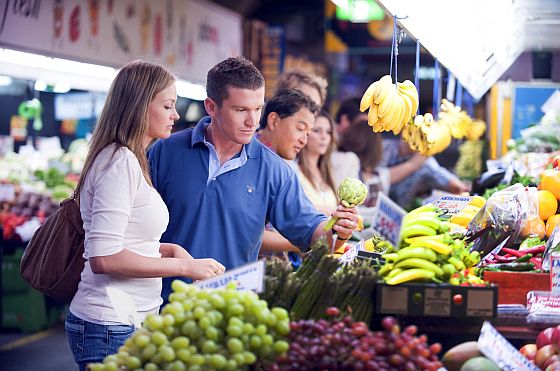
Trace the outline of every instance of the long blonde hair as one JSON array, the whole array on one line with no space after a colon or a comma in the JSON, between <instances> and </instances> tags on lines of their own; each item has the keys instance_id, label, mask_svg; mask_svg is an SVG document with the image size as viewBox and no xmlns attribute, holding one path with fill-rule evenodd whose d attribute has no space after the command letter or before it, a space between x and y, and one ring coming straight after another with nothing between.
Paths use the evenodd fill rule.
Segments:
<instances>
[{"instance_id":1,"label":"long blonde hair","mask_svg":"<svg viewBox=\"0 0 560 371\"><path fill-rule=\"evenodd\" d=\"M157 94L171 85L175 80L175 76L164 67L158 64L141 60L136 60L125 65L118 73L112 83L100 116L93 133L90 146L77 188L77 194L82 186L87 174L91 168L96 157L103 149L112 144L117 144L115 151L122 147L127 147L137 157L145 179L151 185L148 162L144 142L148 129L148 106Z\"/></svg>"},{"instance_id":2,"label":"long blonde hair","mask_svg":"<svg viewBox=\"0 0 560 371\"><path fill-rule=\"evenodd\" d=\"M332 174L333 172L331 164L331 153L335 150L336 146L334 135L335 128L334 125L334 121L332 117L325 109L321 109L315 118L323 117L326 118L329 123L331 134L331 142L325 154L320 156L318 164L321 176L327 185L333 190L336 196L336 186ZM303 175L308 178L315 189L320 190L319 184L316 183L311 173L310 167L315 165L309 163L305 154L308 151L307 146L304 146L301 151L300 155L298 157L298 165Z\"/></svg>"}]
</instances>

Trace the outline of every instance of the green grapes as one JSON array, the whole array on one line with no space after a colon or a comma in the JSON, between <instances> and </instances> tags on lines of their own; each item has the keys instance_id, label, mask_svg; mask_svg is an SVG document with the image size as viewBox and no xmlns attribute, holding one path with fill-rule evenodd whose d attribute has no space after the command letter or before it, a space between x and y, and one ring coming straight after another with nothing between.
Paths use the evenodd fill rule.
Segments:
<instances>
[{"instance_id":1,"label":"green grapes","mask_svg":"<svg viewBox=\"0 0 560 371\"><path fill-rule=\"evenodd\" d=\"M177 280L172 283L173 293L169 296L170 303L161 309L161 314L151 314L146 317L142 328L136 331L115 354L107 356L102 363L89 364L90 369L96 371L137 370L152 371L158 370L171 371L214 369L219 370L246 370L258 360L271 361L288 352L289 344L286 338L290 331L288 312L282 308L268 308L266 301L260 300L257 294L251 292L237 291L234 284L230 282L225 289L203 289Z\"/></svg>"}]
</instances>

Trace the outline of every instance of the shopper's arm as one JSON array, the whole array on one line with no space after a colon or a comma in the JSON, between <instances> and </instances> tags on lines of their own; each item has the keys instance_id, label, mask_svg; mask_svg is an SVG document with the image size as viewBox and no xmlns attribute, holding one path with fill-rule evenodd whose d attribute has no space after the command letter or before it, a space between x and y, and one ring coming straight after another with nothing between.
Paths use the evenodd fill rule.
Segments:
<instances>
[{"instance_id":1,"label":"shopper's arm","mask_svg":"<svg viewBox=\"0 0 560 371\"><path fill-rule=\"evenodd\" d=\"M160 246L160 253L163 258L171 257L178 258L189 259L193 259L193 258L184 248L177 244L169 243L161 243Z\"/></svg>"},{"instance_id":2,"label":"shopper's arm","mask_svg":"<svg viewBox=\"0 0 560 371\"><path fill-rule=\"evenodd\" d=\"M411 158L404 162L389 168L390 176L390 180L391 184L395 184L400 182L405 179L413 173L420 169L426 160L428 158L418 153L411 157Z\"/></svg>"},{"instance_id":3,"label":"shopper's arm","mask_svg":"<svg viewBox=\"0 0 560 371\"><path fill-rule=\"evenodd\" d=\"M192 278L196 280L209 278L222 273L226 270L223 265L213 259L158 258L154 257L148 257L137 254L125 248L115 254L103 256L90 257L89 262L93 273L102 274L126 278L143 278L166 277L180 276Z\"/></svg>"},{"instance_id":4,"label":"shopper's arm","mask_svg":"<svg viewBox=\"0 0 560 371\"><path fill-rule=\"evenodd\" d=\"M261 250L261 252L270 253L274 253L288 251L299 252L300 250L279 233L275 231L265 230L264 232Z\"/></svg>"},{"instance_id":5,"label":"shopper's arm","mask_svg":"<svg viewBox=\"0 0 560 371\"><path fill-rule=\"evenodd\" d=\"M346 242L352 235L358 224L358 214L356 208L347 208L341 205L330 215L333 217L338 218L332 229L328 231L324 231L324 226L327 224L328 220L321 222L315 230L313 236L313 242L321 238L327 238L327 241L332 240L333 230L337 235L337 239L334 248L336 250Z\"/></svg>"}]
</instances>

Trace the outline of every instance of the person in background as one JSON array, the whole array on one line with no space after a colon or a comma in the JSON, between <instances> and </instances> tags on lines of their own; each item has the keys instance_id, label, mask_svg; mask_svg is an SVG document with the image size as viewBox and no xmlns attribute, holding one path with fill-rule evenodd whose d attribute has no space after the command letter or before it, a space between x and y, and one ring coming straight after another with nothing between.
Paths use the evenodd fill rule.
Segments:
<instances>
[{"instance_id":1,"label":"person in background","mask_svg":"<svg viewBox=\"0 0 560 371\"><path fill-rule=\"evenodd\" d=\"M295 89L300 91L309 97L317 106L322 107L326 101L327 89L327 80L312 73L303 71L299 69L294 69L285 72L280 75L275 88L275 93L281 90L288 89Z\"/></svg>"},{"instance_id":2,"label":"person in background","mask_svg":"<svg viewBox=\"0 0 560 371\"><path fill-rule=\"evenodd\" d=\"M352 150L341 150L340 145L342 137L350 126L351 122L364 116L367 121L367 114L364 114L359 111L360 98L351 98L342 102L336 114L335 126L336 128L334 135L336 143L338 143L337 150L333 151L331 158L334 182L337 187L343 179L350 177L360 179L360 159Z\"/></svg>"},{"instance_id":3,"label":"person in background","mask_svg":"<svg viewBox=\"0 0 560 371\"><path fill-rule=\"evenodd\" d=\"M299 174L299 178L305 193L317 209L328 215L337 207L338 203L335 184L332 177L331 154L335 148L334 135L334 121L328 112L324 109L319 112L316 118L313 128L309 134L307 140L307 144L302 150L298 158Z\"/></svg>"},{"instance_id":4,"label":"person in background","mask_svg":"<svg viewBox=\"0 0 560 371\"><path fill-rule=\"evenodd\" d=\"M328 218L316 210L304 194L295 172L288 164L255 138L264 101L264 78L255 66L243 57L234 57L225 60L212 67L207 75L205 107L209 115L200 120L196 127L173 134L167 139L158 141L149 149L148 156L151 167L153 184L169 208L170 223L162 237L162 241L178 243L186 247L193 257L214 257L230 269L256 260L261 246L264 227L268 221L295 246L304 251L318 238L332 238L332 231L323 231ZM356 209L339 207L331 214L338 219L333 229L340 238L335 247L340 247L356 227L358 220ZM162 294L166 299L170 291L170 280L165 280Z\"/></svg>"},{"instance_id":5,"label":"person in background","mask_svg":"<svg viewBox=\"0 0 560 371\"><path fill-rule=\"evenodd\" d=\"M312 129L315 121L315 115L318 109L317 105L313 102L309 96L298 90L292 89L284 89L278 91L266 104L257 135L258 140L283 159L297 171L297 164L294 160L307 144L308 136ZM297 248L273 228L270 223L266 226L263 237L262 248L262 253L272 253L288 251L299 252Z\"/></svg>"},{"instance_id":6,"label":"person in background","mask_svg":"<svg viewBox=\"0 0 560 371\"><path fill-rule=\"evenodd\" d=\"M167 209L158 193L152 186L146 154L147 147L155 138L168 138L174 123L179 117L175 108L176 92L174 76L162 66L144 61L133 61L120 70L112 84L91 140L91 144L77 188L85 233L84 250L85 263L78 289L70 305L65 324L69 345L80 370L85 370L88 363L102 361L107 355L115 353L135 329L133 323L124 321L117 310L126 312L125 318L136 317L141 321L150 313L158 313L162 299L160 295L163 277L180 276L201 279L213 277L224 272L225 267L213 259L193 259L180 245L158 242L168 223L169 217ZM132 298L134 308L115 307L119 304L111 302L109 290L115 291L119 296Z\"/></svg>"},{"instance_id":7,"label":"person in background","mask_svg":"<svg viewBox=\"0 0 560 371\"><path fill-rule=\"evenodd\" d=\"M440 165L434 157L430 156L425 159L421 166L412 166L413 171L408 175L391 181L390 197L405 209L413 208L416 197L430 193L434 189L438 189L456 194L461 194L469 191L469 186L461 181L458 177ZM406 142L402 141L398 136L393 139L384 138L383 143L383 159L381 165L391 169L404 166L414 160L414 157L421 155L411 150Z\"/></svg>"}]
</instances>

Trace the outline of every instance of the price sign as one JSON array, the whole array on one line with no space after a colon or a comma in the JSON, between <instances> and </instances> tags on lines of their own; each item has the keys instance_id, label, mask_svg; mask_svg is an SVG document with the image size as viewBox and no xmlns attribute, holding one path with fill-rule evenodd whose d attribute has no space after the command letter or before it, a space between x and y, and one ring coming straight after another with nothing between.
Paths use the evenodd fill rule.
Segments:
<instances>
[{"instance_id":1,"label":"price sign","mask_svg":"<svg viewBox=\"0 0 560 371\"><path fill-rule=\"evenodd\" d=\"M339 261L340 261L344 264L351 262L358 256L358 252L362 250L363 250L364 240L361 240L361 241L353 246L344 253L339 259Z\"/></svg>"},{"instance_id":2,"label":"price sign","mask_svg":"<svg viewBox=\"0 0 560 371\"><path fill-rule=\"evenodd\" d=\"M560 296L560 253L554 251L550 256L550 277L551 291L553 296Z\"/></svg>"},{"instance_id":3,"label":"price sign","mask_svg":"<svg viewBox=\"0 0 560 371\"><path fill-rule=\"evenodd\" d=\"M265 263L263 259L228 271L220 276L193 283L201 288L210 288L215 289L224 287L231 281L236 282L238 290L247 290L254 291L257 293L261 293L264 288L264 283Z\"/></svg>"},{"instance_id":4,"label":"price sign","mask_svg":"<svg viewBox=\"0 0 560 371\"><path fill-rule=\"evenodd\" d=\"M468 205L471 200L471 196L452 196L446 195L438 198L434 203L435 206L442 210L441 217L445 219L457 214L464 208Z\"/></svg>"},{"instance_id":5,"label":"price sign","mask_svg":"<svg viewBox=\"0 0 560 371\"><path fill-rule=\"evenodd\" d=\"M478 341L478 347L485 356L491 360L503 370L529 371L540 370L526 358L512 345L487 321L484 321Z\"/></svg>"},{"instance_id":6,"label":"price sign","mask_svg":"<svg viewBox=\"0 0 560 371\"><path fill-rule=\"evenodd\" d=\"M373 220L372 227L377 233L389 241L395 246L398 246L400 235L400 231L403 217L406 215L406 211L381 192L378 195L376 209L377 209Z\"/></svg>"}]
</instances>

